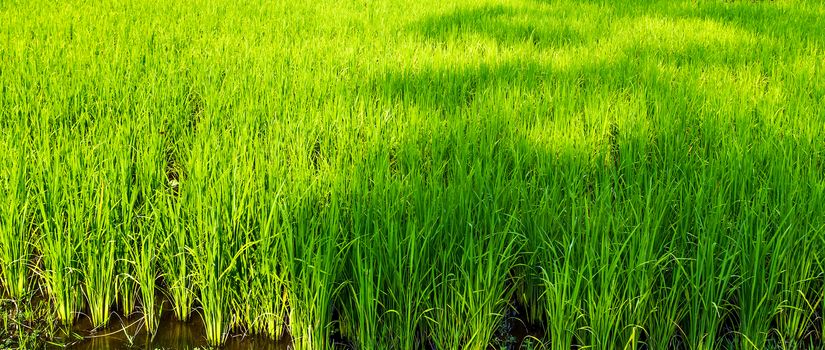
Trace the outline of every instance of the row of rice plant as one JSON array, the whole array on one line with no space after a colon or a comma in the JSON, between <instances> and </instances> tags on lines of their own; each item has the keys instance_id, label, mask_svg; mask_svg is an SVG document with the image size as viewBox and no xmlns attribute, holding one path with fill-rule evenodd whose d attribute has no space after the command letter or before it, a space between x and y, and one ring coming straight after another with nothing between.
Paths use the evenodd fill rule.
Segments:
<instances>
[{"instance_id":1,"label":"row of rice plant","mask_svg":"<svg viewBox=\"0 0 825 350\"><path fill-rule=\"evenodd\" d=\"M547 325L549 342L555 349L581 345L609 348L683 344L691 348L714 347L716 342L737 342L741 348L763 348L774 335L794 346L810 340L821 305L822 184L816 163L804 163L792 156L769 163L775 152L790 152L802 147L797 141L766 143L750 154L704 152L680 163L679 175L667 166L668 148L696 138L667 133L660 136L670 141L651 156L630 151L640 140L622 140L613 126L602 137L615 139L595 154L595 165L572 149L566 154L531 153L502 127L473 119L466 131L448 130L437 138L413 140L398 151L359 148L345 137L291 147L263 136L255 140L249 127L214 126L224 131L194 138L194 150L182 156L179 178L171 180L160 142L129 146L128 127L90 128L88 139L43 141L37 161L28 164L23 188L6 187L31 196L38 211L10 228L3 243L11 262L4 266L6 292L21 295L41 282L64 325L85 314L97 328L105 326L116 306L128 313L128 295L135 295L150 333L158 326L159 291L167 294L177 317L185 321L193 311L203 318L210 343L219 344L233 331L248 331L278 338L288 330L297 348L329 348L335 320L341 333L363 348L390 347L418 348L427 341L439 348L486 348L508 309L519 299L538 322ZM117 264L125 262L129 284L116 285ZM352 159L322 144L348 144ZM97 138L126 144L84 145ZM726 167L760 161L765 166ZM549 164L534 163L540 156L552 159ZM515 298L528 289L539 293ZM29 199L25 199L14 203L25 209ZM3 179L13 185L16 173Z\"/></svg>"}]
</instances>

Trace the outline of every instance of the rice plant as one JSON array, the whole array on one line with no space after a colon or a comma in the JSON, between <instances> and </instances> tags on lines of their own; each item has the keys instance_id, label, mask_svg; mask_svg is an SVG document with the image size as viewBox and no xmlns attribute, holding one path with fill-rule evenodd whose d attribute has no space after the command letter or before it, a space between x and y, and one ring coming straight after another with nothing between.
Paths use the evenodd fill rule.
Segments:
<instances>
[{"instance_id":1,"label":"rice plant","mask_svg":"<svg viewBox=\"0 0 825 350\"><path fill-rule=\"evenodd\" d=\"M85 238L85 221L90 217L94 217L87 212L94 208L94 197L86 193L91 202L83 203L79 198L78 188L80 181L81 171L84 167L80 164L81 158L76 150L71 150L66 147L45 148L51 152L45 154L37 169L39 181L34 185L38 192L38 229L40 233L37 243L38 250L43 256L39 274L44 281L44 286L54 305L58 320L64 325L71 325L82 304L81 283L80 248ZM100 185L96 183L92 189Z\"/></svg>"},{"instance_id":2,"label":"rice plant","mask_svg":"<svg viewBox=\"0 0 825 350\"><path fill-rule=\"evenodd\" d=\"M33 197L28 182L27 151L14 144L11 139L21 137L19 130L16 135L11 133L3 135L1 147L7 151L2 160L0 179L0 200L3 204L0 221L0 263L2 274L2 284L7 295L16 300L23 298L30 290L30 260L32 256L32 241L31 216L36 207L31 201Z\"/></svg>"}]
</instances>

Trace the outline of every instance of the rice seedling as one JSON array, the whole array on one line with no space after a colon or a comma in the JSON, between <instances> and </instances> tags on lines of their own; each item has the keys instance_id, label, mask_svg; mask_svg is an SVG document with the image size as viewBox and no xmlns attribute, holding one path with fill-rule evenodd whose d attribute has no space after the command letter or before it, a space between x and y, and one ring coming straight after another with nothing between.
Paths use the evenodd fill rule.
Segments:
<instances>
[{"instance_id":1,"label":"rice seedling","mask_svg":"<svg viewBox=\"0 0 825 350\"><path fill-rule=\"evenodd\" d=\"M365 238L360 241L353 242L351 262L356 265L350 269L355 273L349 283L350 295L346 300L353 304L344 306L343 313L355 311L353 315L346 315L346 319L353 323L353 330L347 335L356 340L359 349L389 348L389 345L382 345L381 339L386 339L389 334L386 334L387 329L381 326L381 321L387 317L380 302L383 278L383 269L378 260L367 247L372 245L364 242ZM369 240L370 243L378 244L377 241Z\"/></svg>"},{"instance_id":2,"label":"rice seedling","mask_svg":"<svg viewBox=\"0 0 825 350\"><path fill-rule=\"evenodd\" d=\"M238 157L223 159L216 157L210 160L192 162L185 182L181 184L186 197L182 198L193 209L187 229L191 246L189 253L192 263L194 284L198 291L197 299L201 307L200 312L206 328L206 337L210 344L219 345L225 341L231 324L230 319L231 291L236 262L252 242L245 242L241 240L244 236L244 231L251 229L248 220L254 209L251 199L250 175L242 165L244 160ZM218 173L212 173L208 167L215 169L223 169ZM212 153L204 149L203 154L207 155Z\"/></svg>"},{"instance_id":3,"label":"rice seedling","mask_svg":"<svg viewBox=\"0 0 825 350\"><path fill-rule=\"evenodd\" d=\"M602 190L592 207L584 206L587 213L583 233L587 240L584 249L585 264L581 271L590 286L584 296L583 307L587 318L582 342L587 346L603 349L632 345L633 339L624 337L629 325L625 324L630 300L627 289L627 283L624 278L627 268L622 259L628 246L629 237L634 235L629 231L626 239L620 229L622 224L613 221L618 219L607 213L611 210L609 191Z\"/></svg>"},{"instance_id":4,"label":"rice seedling","mask_svg":"<svg viewBox=\"0 0 825 350\"><path fill-rule=\"evenodd\" d=\"M134 166L131 161L132 157L128 157L124 162L121 158L116 158L109 166L107 175L111 185L110 192L113 207L112 218L116 242L116 267L115 288L117 292L117 300L122 312L126 315L132 314L136 306L137 300L137 287L134 270L133 257L135 250L134 243L138 240L136 223L138 214L136 209L138 195L131 177ZM127 150L119 149L119 151L128 154Z\"/></svg>"},{"instance_id":5,"label":"rice seedling","mask_svg":"<svg viewBox=\"0 0 825 350\"><path fill-rule=\"evenodd\" d=\"M137 286L133 277L132 264L129 258L130 244L135 240L133 228L121 224L114 227L118 236L118 243L116 247L116 274L114 283L117 292L116 297L116 301L120 308L121 312L126 315L130 315L134 312L137 302ZM116 218L121 219L131 217L131 210L123 210L121 205L117 205L118 217ZM129 218L127 222L132 222ZM121 197L120 200L125 199ZM118 220L117 222L123 222Z\"/></svg>"},{"instance_id":6,"label":"rice seedling","mask_svg":"<svg viewBox=\"0 0 825 350\"><path fill-rule=\"evenodd\" d=\"M436 216L433 212L436 208L430 208L427 212L416 215L410 212L399 213L400 216L408 218L403 225L400 220L387 220L383 231L377 232L381 240L379 253L381 257L379 264L383 270L384 281L374 283L385 287L379 293L381 304L379 308L386 330L375 335L383 336L388 346L401 349L411 350L424 346L423 331L427 315L431 312L429 302L434 287L431 273L434 265L430 259L434 238L431 234ZM426 202L418 202L421 208L427 208ZM364 310L359 317L364 318L369 310ZM390 192L388 199L392 197Z\"/></svg>"},{"instance_id":7,"label":"rice seedling","mask_svg":"<svg viewBox=\"0 0 825 350\"><path fill-rule=\"evenodd\" d=\"M256 214L250 216L250 228L243 239L250 243L249 252L242 255L237 263L236 285L238 289L232 304L235 327L243 327L254 334L259 334L276 340L284 337L287 311L286 270L287 263L284 248L284 240L289 238L282 226L284 206L283 191L285 184L281 174L277 172L279 147L273 142L253 155L255 167L270 168L270 172L254 174L251 186L251 204ZM265 147L260 143L250 140L259 147Z\"/></svg>"},{"instance_id":8,"label":"rice seedling","mask_svg":"<svg viewBox=\"0 0 825 350\"><path fill-rule=\"evenodd\" d=\"M82 273L89 314L94 327L104 327L108 324L110 310L114 297L115 251L115 243L112 232L110 217L109 197L105 182L100 181L97 190L85 189L85 191L91 192L85 200L95 204L89 215L93 215L91 222L86 223L82 226L88 230L81 246L80 253L80 269Z\"/></svg>"},{"instance_id":9,"label":"rice seedling","mask_svg":"<svg viewBox=\"0 0 825 350\"><path fill-rule=\"evenodd\" d=\"M160 245L159 257L163 273L163 278L167 287L166 292L170 299L175 316L178 320L187 321L191 313L195 296L192 275L191 259L189 257L190 238L186 230L185 218L181 202L171 195L167 194L158 194L157 199L158 223L161 227L161 231L166 234Z\"/></svg>"},{"instance_id":10,"label":"rice seedling","mask_svg":"<svg viewBox=\"0 0 825 350\"><path fill-rule=\"evenodd\" d=\"M37 272L44 281L44 286L53 303L58 320L64 325L71 325L81 305L82 297L80 292L81 270L78 253L85 237L84 221L89 217L82 203L78 203L77 189L83 167L80 162L77 149L45 146L43 159L38 163L35 187L39 193L38 198L38 230L40 234L36 243L38 250L42 255L42 269Z\"/></svg>"},{"instance_id":11,"label":"rice seedling","mask_svg":"<svg viewBox=\"0 0 825 350\"><path fill-rule=\"evenodd\" d=\"M289 224L287 231L288 239L284 244L289 265L286 274L288 278L286 283L287 299L290 307L288 316L290 333L296 350L309 349L331 349L330 337L332 326L332 301L340 289L338 282L338 275L341 267L339 263L343 250L341 227L338 221L336 197L332 193L327 202L313 203L308 199L304 199L289 210L295 217L287 217ZM313 214L307 206L320 206L319 214Z\"/></svg>"},{"instance_id":12,"label":"rice seedling","mask_svg":"<svg viewBox=\"0 0 825 350\"><path fill-rule=\"evenodd\" d=\"M548 228L545 232L550 236L542 240L546 246L540 248L542 281L544 291L542 297L543 304L540 308L546 312L547 326L547 332L551 349L569 349L578 341L576 337L583 317L582 302L585 280L582 269L582 254L583 244L577 231L581 229L578 221L581 208L573 206L571 211L567 215L571 216L570 227L559 227L560 237L551 234L552 230Z\"/></svg>"},{"instance_id":13,"label":"rice seedling","mask_svg":"<svg viewBox=\"0 0 825 350\"><path fill-rule=\"evenodd\" d=\"M486 349L489 345L496 327L503 320L512 292L509 273L515 252L519 247L517 242L505 231L504 233L490 233L488 237L481 236L478 243L469 238L461 242L460 251L442 250L449 254L461 254L468 262L462 262L447 273L441 274L433 292L432 315L427 316L431 321L429 327L436 348L441 349L455 348Z\"/></svg>"},{"instance_id":14,"label":"rice seedling","mask_svg":"<svg viewBox=\"0 0 825 350\"><path fill-rule=\"evenodd\" d=\"M718 341L718 333L724 320L729 316L730 309L731 285L734 281L735 259L739 253L731 247L735 243L729 235L729 222L724 213L727 203L724 197L731 189L723 184L718 187L707 184L695 189L685 188L691 191L692 202L685 205L695 215L685 216L680 224L696 229L695 233L685 228L679 231L685 233L693 246L690 251L692 255L686 268L690 277L688 282L686 316L688 323L684 329L687 346L691 349L714 348ZM684 220L692 220L696 222L689 223Z\"/></svg>"},{"instance_id":15,"label":"rice seedling","mask_svg":"<svg viewBox=\"0 0 825 350\"><path fill-rule=\"evenodd\" d=\"M807 346L805 339L816 326L812 325L816 317L816 309L818 302L817 283L823 278L817 267L817 250L821 246L817 240L822 236L822 224L819 219L810 221L807 228L795 226L793 222L806 222L805 218L814 218L821 209L819 208L824 189L820 186L810 186L804 194L784 177L789 175L778 170L771 176L776 179L774 197L784 203L785 208L779 212L787 212L794 218L788 218L786 223L789 227L782 242L777 257L782 259L783 272L779 275L781 290L778 297L781 301L781 309L777 317L779 341L792 349ZM801 176L813 178L812 168L794 169L794 173L801 170Z\"/></svg>"},{"instance_id":16,"label":"rice seedling","mask_svg":"<svg viewBox=\"0 0 825 350\"><path fill-rule=\"evenodd\" d=\"M160 136L155 134L136 142L124 138L125 145L130 148L134 165L134 182L131 186L136 193L137 198L124 204L134 206L136 215L133 222L124 224L131 225L136 232L137 239L126 242L133 273L132 277L138 286L141 308L143 314L145 328L152 335L158 327L160 306L156 301L156 288L160 273L158 269L162 234L162 226L160 218L162 214L160 206L156 201L157 193L161 191L161 185L163 177L163 156ZM128 151L122 153L128 155Z\"/></svg>"},{"instance_id":17,"label":"rice seedling","mask_svg":"<svg viewBox=\"0 0 825 350\"><path fill-rule=\"evenodd\" d=\"M650 316L651 320L647 324L645 331L647 336L644 343L653 348L667 348L674 347L681 332L680 321L684 319L684 315L686 311L684 297L686 288L684 282L686 278L682 261L671 255L661 259L658 263L660 270L653 292L653 309Z\"/></svg>"},{"instance_id":18,"label":"rice seedling","mask_svg":"<svg viewBox=\"0 0 825 350\"><path fill-rule=\"evenodd\" d=\"M275 258L283 255L283 245L284 233L280 229L279 222L282 209L276 205L277 201L273 201L269 208L259 214L264 218L261 220L259 241L255 247L256 254L249 278L250 282L250 294L249 299L241 298L236 309L245 311L243 319L253 333L263 334L273 339L280 339L284 336L287 307L287 293L285 288L284 263L283 258ZM242 300L259 300L254 306ZM271 203L268 201L259 203ZM263 198L271 198L267 196Z\"/></svg>"},{"instance_id":19,"label":"rice seedling","mask_svg":"<svg viewBox=\"0 0 825 350\"><path fill-rule=\"evenodd\" d=\"M33 197L29 188L28 181L27 151L13 143L13 139L21 137L21 130L16 133L3 133L0 145L5 151L0 168L0 202L2 202L2 213L0 217L0 263L2 274L2 283L4 291L13 299L20 300L29 293L29 265L32 254L32 234L30 220L30 214L37 208L30 202Z\"/></svg>"}]
</instances>

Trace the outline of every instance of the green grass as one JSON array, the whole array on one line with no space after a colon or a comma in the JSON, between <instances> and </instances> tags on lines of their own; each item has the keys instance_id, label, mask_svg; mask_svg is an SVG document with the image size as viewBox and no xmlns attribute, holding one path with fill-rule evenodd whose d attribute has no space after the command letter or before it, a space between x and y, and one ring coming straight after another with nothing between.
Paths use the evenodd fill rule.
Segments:
<instances>
[{"instance_id":1,"label":"green grass","mask_svg":"<svg viewBox=\"0 0 825 350\"><path fill-rule=\"evenodd\" d=\"M3 285L7 295L16 300L22 299L30 290L29 276L31 276L29 269L29 262L32 257L32 246L31 237L27 233L30 227L30 214L36 207L30 203L31 191L26 183L28 167L26 166L27 152L13 139L20 136L11 134L3 139L2 145L6 152L2 159L2 175L0 182L3 203L0 230L0 263L3 267L2 272Z\"/></svg>"},{"instance_id":2,"label":"green grass","mask_svg":"<svg viewBox=\"0 0 825 350\"><path fill-rule=\"evenodd\" d=\"M106 328L114 314L139 313L149 334L156 332L166 302L177 319L202 318L208 343L218 347L232 334L253 334L280 340L289 335L296 349L329 349L342 339L358 349L487 349L511 310L523 310L522 319L546 330L539 341L548 349L804 349L822 345L825 286L825 29L825 5L814 0L622 2L561 0L241 2L199 0L191 3L7 1L0 1L0 281L4 296L21 304L42 292L62 327L87 317L95 328Z\"/></svg>"}]
</instances>

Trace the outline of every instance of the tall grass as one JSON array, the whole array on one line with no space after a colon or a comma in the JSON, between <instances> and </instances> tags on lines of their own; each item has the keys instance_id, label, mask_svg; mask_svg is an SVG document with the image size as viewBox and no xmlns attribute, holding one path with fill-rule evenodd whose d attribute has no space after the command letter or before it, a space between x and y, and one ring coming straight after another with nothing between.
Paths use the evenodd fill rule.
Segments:
<instances>
[{"instance_id":1,"label":"tall grass","mask_svg":"<svg viewBox=\"0 0 825 350\"><path fill-rule=\"evenodd\" d=\"M78 255L79 248L85 237L84 222L88 217L82 205L76 197L80 173L84 168L80 166L76 153L81 148L70 149L46 146L43 150L37 169L40 181L34 185L39 193L38 204L38 229L40 233L37 243L38 250L42 255L42 267L39 273L44 282L44 286L54 305L57 318L65 325L72 324L81 303L80 283L81 273Z\"/></svg>"},{"instance_id":2,"label":"tall grass","mask_svg":"<svg viewBox=\"0 0 825 350\"><path fill-rule=\"evenodd\" d=\"M285 271L287 264L284 247L284 240L288 238L285 231L281 229L281 223L283 212L283 201L280 197L280 188L281 184L277 178L265 178L262 186L258 188L257 215L257 221L260 232L259 240L255 243L253 256L249 256L245 279L250 295L240 297L234 308L239 311L241 321L248 326L253 333L262 334L274 339L279 339L284 336L287 310L287 296ZM255 303L248 303L249 299Z\"/></svg>"},{"instance_id":3,"label":"tall grass","mask_svg":"<svg viewBox=\"0 0 825 350\"><path fill-rule=\"evenodd\" d=\"M30 290L29 279L31 275L29 266L32 256L32 239L31 216L36 207L31 201L33 197L28 182L27 151L20 146L15 144L14 139L21 137L22 131L11 131L4 133L1 146L6 151L2 159L0 178L0 200L3 204L0 219L0 261L3 289L12 299L21 300Z\"/></svg>"},{"instance_id":4,"label":"tall grass","mask_svg":"<svg viewBox=\"0 0 825 350\"><path fill-rule=\"evenodd\" d=\"M195 292L192 280L192 269L188 253L189 241L181 202L172 195L162 193L158 198L161 229L166 235L161 244L160 253L161 267L164 272L163 276L173 311L178 320L187 321L191 314L195 296Z\"/></svg>"},{"instance_id":5,"label":"tall grass","mask_svg":"<svg viewBox=\"0 0 825 350\"><path fill-rule=\"evenodd\" d=\"M206 337L210 344L217 345L223 343L227 337L232 322L230 309L237 262L252 242L244 241L245 232L252 229L252 216L255 210L251 183L253 178L249 167L243 165L249 154L240 146L226 153L221 149L213 150L217 143L217 138L204 138L205 142L195 147L201 147L200 151L190 154L187 179L181 184L185 208L191 208L187 229L191 246L188 250L193 272L193 283L199 293L197 299L201 308L200 312L206 328ZM224 136L231 136L225 132Z\"/></svg>"},{"instance_id":6,"label":"tall grass","mask_svg":"<svg viewBox=\"0 0 825 350\"><path fill-rule=\"evenodd\" d=\"M0 278L3 292L20 303L42 290L64 327L86 316L97 329L110 325L113 312L141 314L148 334L157 331L166 301L179 321L201 317L209 345L220 346L233 332L291 339L295 349L331 349L343 340L358 349L486 349L517 312L522 321L544 329L544 346L553 349L754 349L818 347L823 339L825 200L825 111L823 5L816 1L774 2L671 1L654 3L509 0L493 2L226 2L163 3L139 0L113 3L0 2Z\"/></svg>"},{"instance_id":7,"label":"tall grass","mask_svg":"<svg viewBox=\"0 0 825 350\"><path fill-rule=\"evenodd\" d=\"M338 265L341 243L341 234L336 213L337 205L331 197L329 203L317 203L321 208L320 216L313 220L306 220L309 224L301 223L302 219L312 218L304 206L313 204L302 202L301 207L293 208L297 214L290 235L292 239L286 243L286 253L291 263L287 272L290 277L287 283L288 300L290 307L288 318L290 331L296 349L326 349L331 347L330 338L332 327L332 301L340 288L336 281L340 266Z\"/></svg>"}]
</instances>

